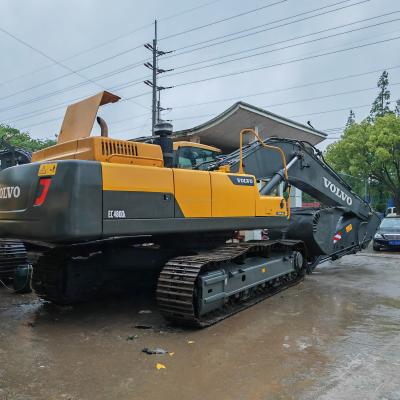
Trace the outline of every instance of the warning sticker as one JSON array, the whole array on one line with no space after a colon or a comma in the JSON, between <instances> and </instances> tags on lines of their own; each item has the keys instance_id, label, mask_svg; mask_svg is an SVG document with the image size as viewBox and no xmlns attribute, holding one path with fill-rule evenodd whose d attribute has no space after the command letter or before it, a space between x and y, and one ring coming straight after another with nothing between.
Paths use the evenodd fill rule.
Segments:
<instances>
[{"instance_id":1,"label":"warning sticker","mask_svg":"<svg viewBox=\"0 0 400 400\"><path fill-rule=\"evenodd\" d=\"M39 168L38 175L39 176L52 176L56 174L57 164L58 163L48 163L46 164L41 164Z\"/></svg>"}]
</instances>

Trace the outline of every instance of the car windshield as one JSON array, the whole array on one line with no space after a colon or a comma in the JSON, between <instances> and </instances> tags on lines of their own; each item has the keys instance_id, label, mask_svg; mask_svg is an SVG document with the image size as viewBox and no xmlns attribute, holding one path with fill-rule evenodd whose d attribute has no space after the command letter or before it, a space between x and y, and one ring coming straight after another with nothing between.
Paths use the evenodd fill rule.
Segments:
<instances>
[{"instance_id":1,"label":"car windshield","mask_svg":"<svg viewBox=\"0 0 400 400\"><path fill-rule=\"evenodd\" d=\"M380 227L383 228L399 228L400 230L400 218L386 218L382 220Z\"/></svg>"}]
</instances>

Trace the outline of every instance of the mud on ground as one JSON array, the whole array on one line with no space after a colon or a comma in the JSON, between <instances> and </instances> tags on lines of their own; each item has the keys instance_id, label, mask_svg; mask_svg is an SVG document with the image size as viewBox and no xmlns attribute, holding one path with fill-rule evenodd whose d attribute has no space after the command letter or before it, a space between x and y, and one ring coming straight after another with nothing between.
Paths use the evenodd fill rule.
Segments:
<instances>
[{"instance_id":1,"label":"mud on ground","mask_svg":"<svg viewBox=\"0 0 400 400\"><path fill-rule=\"evenodd\" d=\"M400 399L400 254L364 252L320 267L302 283L231 318L204 330L181 329L168 326L158 312L152 293L144 293L136 289L131 294L72 307L57 307L43 302L34 295L16 295L0 288L0 399L77 399L81 400L106 399L182 399L201 400L316 399ZM160 348L170 353L149 355L142 352L145 347L152 349ZM150 329L138 329L138 324Z\"/></svg>"}]
</instances>

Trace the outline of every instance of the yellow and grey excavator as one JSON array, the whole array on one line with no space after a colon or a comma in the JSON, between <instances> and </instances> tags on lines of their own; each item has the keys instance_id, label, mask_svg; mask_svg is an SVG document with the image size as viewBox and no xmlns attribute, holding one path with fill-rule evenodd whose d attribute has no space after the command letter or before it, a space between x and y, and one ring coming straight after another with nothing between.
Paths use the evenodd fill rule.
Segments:
<instances>
[{"instance_id":1,"label":"yellow and grey excavator","mask_svg":"<svg viewBox=\"0 0 400 400\"><path fill-rule=\"evenodd\" d=\"M167 122L158 126L155 136L132 141L109 138L106 122L97 116L102 136L90 137L99 106L117 101L119 97L107 92L102 93L68 107L56 145L34 153L32 163L8 168L0 172L0 236L21 239L40 250L41 255L34 266L33 287L42 299L64 304L87 300L113 281L124 279L124 271L158 269L156 297L161 311L167 319L176 323L204 327L216 322L298 282L320 262L358 251L368 245L380 221L368 206L324 161L320 152L307 143L294 140L273 138L262 140L252 128L240 131L240 149L225 156L216 148L189 142L172 142L171 127ZM289 192L292 184L323 202L327 207L320 209L291 209ZM269 231L270 239L240 243L231 240L235 231L265 229ZM244 135L252 135L255 140L244 145Z\"/></svg>"}]
</instances>

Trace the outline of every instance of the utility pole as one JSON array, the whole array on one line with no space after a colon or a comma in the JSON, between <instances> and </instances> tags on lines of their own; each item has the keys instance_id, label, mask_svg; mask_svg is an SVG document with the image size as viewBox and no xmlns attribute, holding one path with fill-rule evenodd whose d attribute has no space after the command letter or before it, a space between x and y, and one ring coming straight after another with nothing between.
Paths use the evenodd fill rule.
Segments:
<instances>
[{"instance_id":1,"label":"utility pole","mask_svg":"<svg viewBox=\"0 0 400 400\"><path fill-rule=\"evenodd\" d=\"M160 102L160 94L161 90L169 89L173 86L166 87L157 85L157 77L159 74L172 71L173 69L166 70L164 69L158 68L158 58L166 54L172 53L172 51L164 51L158 50L157 35L157 20L155 20L154 25L154 38L151 45L150 43L146 43L144 47L152 52L152 63L147 62L143 65L152 71L152 81L148 80L144 81L144 83L152 88L152 135L154 135L154 131L155 125L159 122L160 118L160 112L166 110L170 109L161 107Z\"/></svg>"},{"instance_id":2,"label":"utility pole","mask_svg":"<svg viewBox=\"0 0 400 400\"><path fill-rule=\"evenodd\" d=\"M152 90L152 135L154 135L154 128L158 118L157 117L157 69L158 65L157 54L157 20L155 20L154 24L154 28L153 51L153 66L152 71L153 69L152 80L153 85Z\"/></svg>"}]
</instances>

